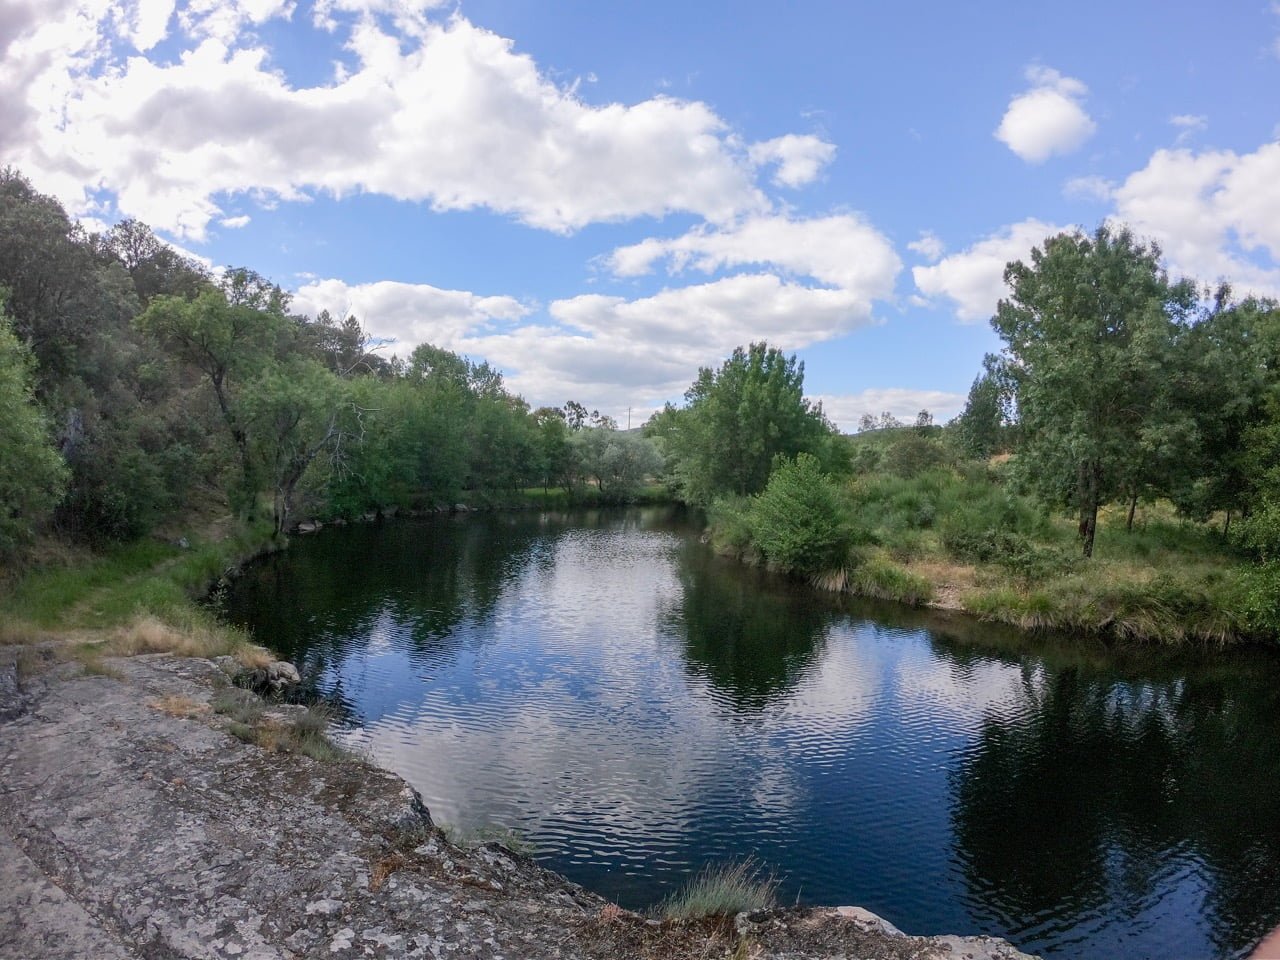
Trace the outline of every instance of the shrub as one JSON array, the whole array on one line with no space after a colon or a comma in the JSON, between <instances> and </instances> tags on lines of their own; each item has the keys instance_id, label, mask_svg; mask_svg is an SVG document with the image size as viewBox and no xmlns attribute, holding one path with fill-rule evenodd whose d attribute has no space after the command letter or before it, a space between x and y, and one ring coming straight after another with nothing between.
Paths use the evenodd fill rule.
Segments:
<instances>
[{"instance_id":1,"label":"shrub","mask_svg":"<svg viewBox=\"0 0 1280 960\"><path fill-rule=\"evenodd\" d=\"M1069 572L1077 564L1077 558L1053 547L1036 544L1024 535L1008 531L988 529L980 533L960 527L950 526L943 532L943 544L954 558L976 562L996 564L1024 581L1039 581L1055 575Z\"/></svg>"},{"instance_id":2,"label":"shrub","mask_svg":"<svg viewBox=\"0 0 1280 960\"><path fill-rule=\"evenodd\" d=\"M749 498L728 496L716 499L708 509L708 522L714 546L719 549L742 553L751 547L752 535L749 517L751 502Z\"/></svg>"},{"instance_id":3,"label":"shrub","mask_svg":"<svg viewBox=\"0 0 1280 960\"><path fill-rule=\"evenodd\" d=\"M1275 639L1280 636L1280 561L1273 560L1247 569L1241 579L1241 616L1250 632Z\"/></svg>"},{"instance_id":4,"label":"shrub","mask_svg":"<svg viewBox=\"0 0 1280 960\"><path fill-rule=\"evenodd\" d=\"M727 916L767 909L774 907L777 881L772 875L766 873L754 860L749 859L740 863L706 867L683 887L658 905L657 913L665 918L675 920Z\"/></svg>"},{"instance_id":5,"label":"shrub","mask_svg":"<svg viewBox=\"0 0 1280 960\"><path fill-rule=\"evenodd\" d=\"M922 605L929 602L933 595L933 586L928 580L909 571L882 557L872 557L859 565L851 574L849 588L852 592L876 598L892 600L911 605Z\"/></svg>"},{"instance_id":6,"label":"shrub","mask_svg":"<svg viewBox=\"0 0 1280 960\"><path fill-rule=\"evenodd\" d=\"M783 570L804 574L811 574L840 564L847 554L852 541L845 508L836 484L823 472L817 459L809 454L800 454L793 460L778 461L765 489L751 503L748 518L752 540L769 560Z\"/></svg>"}]
</instances>

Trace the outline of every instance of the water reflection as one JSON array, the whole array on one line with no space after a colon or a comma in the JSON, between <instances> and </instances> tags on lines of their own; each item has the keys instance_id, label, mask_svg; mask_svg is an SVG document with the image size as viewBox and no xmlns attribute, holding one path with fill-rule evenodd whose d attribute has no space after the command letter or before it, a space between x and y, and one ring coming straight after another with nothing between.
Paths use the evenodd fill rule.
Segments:
<instances>
[{"instance_id":1,"label":"water reflection","mask_svg":"<svg viewBox=\"0 0 1280 960\"><path fill-rule=\"evenodd\" d=\"M713 557L678 514L642 509L566 516L523 514L417 521L321 532L251 570L228 598L228 612L291 657L353 716L350 739L418 786L438 819L462 825L501 824L527 832L548 864L632 907L650 904L707 861L757 855L778 869L784 899L865 905L915 933L987 932L1008 936L1025 949L1066 957L1212 956L1237 951L1280 918L1280 690L1272 664L1242 657L1183 663L1113 655L1093 644L1041 641L967 620L873 603L838 604Z\"/></svg>"}]
</instances>

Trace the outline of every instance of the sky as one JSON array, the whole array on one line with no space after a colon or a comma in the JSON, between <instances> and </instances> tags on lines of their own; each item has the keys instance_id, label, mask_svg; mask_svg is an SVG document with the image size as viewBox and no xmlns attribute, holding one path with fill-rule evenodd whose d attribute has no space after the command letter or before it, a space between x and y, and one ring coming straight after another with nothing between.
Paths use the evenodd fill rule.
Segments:
<instances>
[{"instance_id":1,"label":"sky","mask_svg":"<svg viewBox=\"0 0 1280 960\"><path fill-rule=\"evenodd\" d=\"M1114 221L1159 244L1172 275L1231 282L1237 294L1280 295L1280 1L1035 3L838 0L651 2L576 0L0 0L0 165L14 166L94 230L133 216L209 266L250 266L293 293L297 313L355 314L391 355L427 342L495 364L532 406L578 401L636 425L666 401L678 402L701 366L717 366L737 346L764 339L804 361L807 391L843 429L855 429L862 413L931 411L940 422L957 413L986 353L1000 349L988 321L1003 293L1002 268L1057 231Z\"/></svg>"}]
</instances>

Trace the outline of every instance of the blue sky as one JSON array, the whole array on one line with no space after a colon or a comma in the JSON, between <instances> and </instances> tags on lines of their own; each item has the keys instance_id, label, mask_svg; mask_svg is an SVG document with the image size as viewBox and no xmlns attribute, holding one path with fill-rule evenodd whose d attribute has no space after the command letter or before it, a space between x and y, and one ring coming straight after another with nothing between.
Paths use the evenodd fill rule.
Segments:
<instances>
[{"instance_id":1,"label":"blue sky","mask_svg":"<svg viewBox=\"0 0 1280 960\"><path fill-rule=\"evenodd\" d=\"M250 265L294 292L298 309L353 313L402 352L425 340L496 363L532 404L578 401L633 419L680 395L701 365L716 364L738 344L765 338L805 360L808 389L846 429L864 412L955 414L994 337L986 322L1001 292L1001 268L1058 229L1118 218L1163 246L1170 271L1273 296L1280 286L1280 5L1262 2L1025 4L794 2L607 3L584 0L129 0L0 0L0 162L14 165L93 227L133 215L210 265Z\"/></svg>"}]
</instances>

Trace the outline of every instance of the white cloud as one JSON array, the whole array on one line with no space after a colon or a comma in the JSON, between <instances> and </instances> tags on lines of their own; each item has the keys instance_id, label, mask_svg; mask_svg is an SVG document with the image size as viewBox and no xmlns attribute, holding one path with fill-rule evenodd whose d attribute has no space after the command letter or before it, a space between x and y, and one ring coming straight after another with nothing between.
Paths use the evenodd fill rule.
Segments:
<instances>
[{"instance_id":1,"label":"white cloud","mask_svg":"<svg viewBox=\"0 0 1280 960\"><path fill-rule=\"evenodd\" d=\"M442 23L422 21L415 36L390 32L377 19L348 11L400 13L397 23L428 5L394 0L337 0L321 7L328 19L342 11L352 65L328 85L297 89L271 65L271 52L242 31L294 10L287 0L198 1L170 19L161 0L131 7L123 29L137 47L154 44L163 24L180 23L189 32L174 63L113 55L119 39L109 0L64 0L63 5L33 11L24 5L12 18L19 32L0 66L0 157L21 168L76 212L87 209L90 189L114 191L119 210L175 234L200 239L211 221L222 218L221 196L249 194L262 201L305 199L310 192L373 192L446 210L486 208L543 229L565 232L593 223L687 211L717 223L767 208L751 163L727 125L706 104L659 96L633 104L590 105L546 77L530 57L514 52L511 42L456 15ZM800 182L820 165L820 140L798 137L799 146L780 152L779 176Z\"/></svg>"},{"instance_id":2,"label":"white cloud","mask_svg":"<svg viewBox=\"0 0 1280 960\"><path fill-rule=\"evenodd\" d=\"M908 249L919 254L931 263L939 260L945 251L945 245L941 239L930 230L922 230L918 239L907 244Z\"/></svg>"},{"instance_id":3,"label":"white cloud","mask_svg":"<svg viewBox=\"0 0 1280 960\"><path fill-rule=\"evenodd\" d=\"M1088 175L1073 178L1067 181L1063 190L1064 194L1070 198L1100 201L1108 201L1112 199L1114 193L1115 185L1112 181L1097 175Z\"/></svg>"},{"instance_id":4,"label":"white cloud","mask_svg":"<svg viewBox=\"0 0 1280 960\"><path fill-rule=\"evenodd\" d=\"M751 145L748 152L750 162L758 166L778 164L772 181L777 185L795 188L808 184L816 179L824 167L835 158L836 146L815 136L788 134L783 136Z\"/></svg>"},{"instance_id":5,"label":"white cloud","mask_svg":"<svg viewBox=\"0 0 1280 960\"><path fill-rule=\"evenodd\" d=\"M442 289L425 284L413 284L389 281L352 285L336 279L323 279L303 285L294 295L293 310L313 317L323 310L338 318L354 314L373 336L396 340L391 352L406 356L416 345L429 342L448 349L465 351L466 336L497 326L510 324L528 315L530 307L509 296L480 296L470 292Z\"/></svg>"},{"instance_id":6,"label":"white cloud","mask_svg":"<svg viewBox=\"0 0 1280 960\"><path fill-rule=\"evenodd\" d=\"M238 229L247 226L251 221L251 217L247 215L238 215L240 216L227 217L219 220L219 224L224 227L231 229Z\"/></svg>"},{"instance_id":7,"label":"white cloud","mask_svg":"<svg viewBox=\"0 0 1280 960\"><path fill-rule=\"evenodd\" d=\"M1035 219L1029 219L1006 227L999 232L983 239L965 250L944 258L932 266L916 266L912 271L916 286L928 297L946 297L955 303L957 319L966 322L975 322L987 319L995 312L997 302L1008 293L1002 276L1008 262L1028 259L1032 247L1042 245L1045 239L1066 229Z\"/></svg>"},{"instance_id":8,"label":"white cloud","mask_svg":"<svg viewBox=\"0 0 1280 960\"><path fill-rule=\"evenodd\" d=\"M1032 66L1025 72L1032 88L1012 99L994 136L1005 144L1022 159L1031 163L1041 163L1053 155L1070 153L1080 147L1096 130L1096 125L1080 103L1088 90L1082 82L1046 67Z\"/></svg>"},{"instance_id":9,"label":"white cloud","mask_svg":"<svg viewBox=\"0 0 1280 960\"><path fill-rule=\"evenodd\" d=\"M1198 133L1206 129L1208 125L1208 118L1204 115L1181 114L1170 117L1169 123L1179 130L1176 140L1181 145Z\"/></svg>"},{"instance_id":10,"label":"white cloud","mask_svg":"<svg viewBox=\"0 0 1280 960\"><path fill-rule=\"evenodd\" d=\"M668 399L680 397L702 365L716 365L737 346L761 339L790 352L832 338L872 322L870 301L854 291L810 287L768 274L746 274L679 288L636 299L590 294L555 301L548 306L549 321L525 324L533 307L507 296L482 297L465 291L442 290L428 285L389 282L349 285L337 279L316 280L301 287L294 296L294 309L313 315L326 308L333 316L357 315L371 335L396 339L392 352L405 355L416 345L427 342L493 362L507 374L507 383L535 406L577 397L616 415L634 407L636 423Z\"/></svg>"},{"instance_id":11,"label":"white cloud","mask_svg":"<svg viewBox=\"0 0 1280 960\"><path fill-rule=\"evenodd\" d=\"M826 414L843 432L856 432L863 414L875 416L887 411L904 422L912 422L920 410L927 410L934 416L935 422L942 423L959 413L968 397L964 394L941 391L903 388L879 388L865 390L855 394L823 394L811 396L811 400L821 403Z\"/></svg>"},{"instance_id":12,"label":"white cloud","mask_svg":"<svg viewBox=\"0 0 1280 960\"><path fill-rule=\"evenodd\" d=\"M889 298L901 263L889 239L856 214L840 214L825 217L800 219L774 215L750 217L728 228L698 227L675 239L650 239L616 249L605 261L619 276L636 276L649 272L657 261L665 258L675 272L691 268L709 273L725 268L768 264L797 276L810 276L819 282L851 292L869 309L871 300Z\"/></svg>"},{"instance_id":13,"label":"white cloud","mask_svg":"<svg viewBox=\"0 0 1280 960\"><path fill-rule=\"evenodd\" d=\"M1189 274L1205 284L1230 279L1238 293L1280 294L1280 141L1261 146L1254 152L1241 155L1228 151L1158 150L1143 169L1131 174L1115 191L1115 219L1132 227L1138 236L1159 241L1172 272Z\"/></svg>"}]
</instances>

